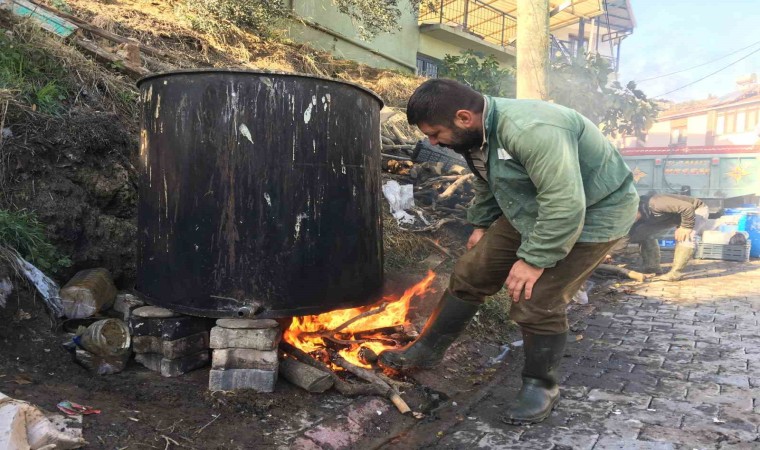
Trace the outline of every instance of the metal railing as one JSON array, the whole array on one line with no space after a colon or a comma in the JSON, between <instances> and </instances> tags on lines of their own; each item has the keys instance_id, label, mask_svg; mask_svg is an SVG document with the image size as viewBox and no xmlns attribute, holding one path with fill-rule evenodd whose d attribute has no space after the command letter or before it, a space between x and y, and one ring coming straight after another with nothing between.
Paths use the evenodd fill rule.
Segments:
<instances>
[{"instance_id":1,"label":"metal railing","mask_svg":"<svg viewBox=\"0 0 760 450\"><path fill-rule=\"evenodd\" d=\"M421 2L420 9L419 24L439 23L457 28L487 42L504 47L511 45L516 35L516 19L505 12L477 0L430 0Z\"/></svg>"}]
</instances>

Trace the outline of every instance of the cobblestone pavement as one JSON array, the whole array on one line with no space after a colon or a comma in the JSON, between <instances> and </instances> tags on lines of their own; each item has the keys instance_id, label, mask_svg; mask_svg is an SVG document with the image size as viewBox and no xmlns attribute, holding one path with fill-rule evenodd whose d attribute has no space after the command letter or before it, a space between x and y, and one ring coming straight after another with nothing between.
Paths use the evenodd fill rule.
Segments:
<instances>
[{"instance_id":1,"label":"cobblestone pavement","mask_svg":"<svg viewBox=\"0 0 760 450\"><path fill-rule=\"evenodd\" d=\"M744 264L715 261L701 261L692 266L689 278L678 283L657 282L624 286L633 290L620 302L599 304L594 314L574 327L562 367L562 400L550 418L543 423L527 427L510 426L500 421L500 413L515 395L515 388L493 387L486 398L469 411L463 411L459 425L441 432L433 448L548 449L760 449L760 326L760 261ZM521 355L516 355L508 364L521 364Z\"/></svg>"}]
</instances>

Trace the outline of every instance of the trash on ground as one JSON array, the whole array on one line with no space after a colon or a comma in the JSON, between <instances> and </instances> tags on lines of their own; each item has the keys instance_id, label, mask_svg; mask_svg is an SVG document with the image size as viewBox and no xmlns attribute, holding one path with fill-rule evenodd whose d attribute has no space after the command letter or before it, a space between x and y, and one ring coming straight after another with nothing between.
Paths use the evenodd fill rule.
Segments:
<instances>
[{"instance_id":1,"label":"trash on ground","mask_svg":"<svg viewBox=\"0 0 760 450\"><path fill-rule=\"evenodd\" d=\"M26 277L28 281L32 283L40 294L51 313L55 318L59 318L63 316L63 308L61 300L59 296L59 287L56 283L37 268L17 254L15 256L17 265L20 272Z\"/></svg>"},{"instance_id":2,"label":"trash on ground","mask_svg":"<svg viewBox=\"0 0 760 450\"><path fill-rule=\"evenodd\" d=\"M511 349L510 345L509 344L505 344L500 347L501 352L495 357L490 358L488 362L489 365L494 365L503 362L506 357L510 351Z\"/></svg>"},{"instance_id":3,"label":"trash on ground","mask_svg":"<svg viewBox=\"0 0 760 450\"><path fill-rule=\"evenodd\" d=\"M0 393L0 448L9 449L21 449L25 448L34 449L71 449L80 448L87 444L83 438L81 426L68 427L72 420L68 420L59 414L46 413L25 401L17 400Z\"/></svg>"},{"instance_id":4,"label":"trash on ground","mask_svg":"<svg viewBox=\"0 0 760 450\"><path fill-rule=\"evenodd\" d=\"M394 180L390 180L384 184L382 189L384 194L390 205L392 215L396 219L399 224L414 224L415 218L404 210L409 209L414 209L414 205L413 184L401 185Z\"/></svg>"},{"instance_id":5,"label":"trash on ground","mask_svg":"<svg viewBox=\"0 0 760 450\"><path fill-rule=\"evenodd\" d=\"M66 400L65 400L58 403L57 406L58 409L68 415L83 415L100 414L102 410L94 409L93 407L80 404Z\"/></svg>"},{"instance_id":6,"label":"trash on ground","mask_svg":"<svg viewBox=\"0 0 760 450\"><path fill-rule=\"evenodd\" d=\"M96 313L112 307L117 294L117 290L112 280L110 272L104 268L96 268L79 271L60 291L60 297L62 302L64 315L68 318L73 319L90 317Z\"/></svg>"}]
</instances>

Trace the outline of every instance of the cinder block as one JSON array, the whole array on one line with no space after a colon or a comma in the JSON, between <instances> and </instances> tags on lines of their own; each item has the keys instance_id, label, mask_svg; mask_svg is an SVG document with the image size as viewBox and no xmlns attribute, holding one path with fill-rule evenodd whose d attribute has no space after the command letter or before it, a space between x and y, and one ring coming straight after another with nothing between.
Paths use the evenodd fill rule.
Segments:
<instances>
[{"instance_id":1,"label":"cinder block","mask_svg":"<svg viewBox=\"0 0 760 450\"><path fill-rule=\"evenodd\" d=\"M113 310L118 313L118 317L127 322L131 316L134 309L144 306L145 302L133 294L122 292L117 295L112 308Z\"/></svg>"},{"instance_id":2,"label":"cinder block","mask_svg":"<svg viewBox=\"0 0 760 450\"><path fill-rule=\"evenodd\" d=\"M228 370L210 370L209 375L209 390L214 391L252 390L264 393L269 392L273 392L277 379L277 370L241 369L232 369Z\"/></svg>"},{"instance_id":3,"label":"cinder block","mask_svg":"<svg viewBox=\"0 0 760 450\"><path fill-rule=\"evenodd\" d=\"M168 359L175 359L209 349L209 332L202 332L174 340L164 340L155 336L137 336L132 339L132 348L135 353L157 353Z\"/></svg>"},{"instance_id":4,"label":"cinder block","mask_svg":"<svg viewBox=\"0 0 760 450\"><path fill-rule=\"evenodd\" d=\"M245 369L278 370L278 352L274 350L265 351L252 349L234 348L229 349L217 349L213 351L212 358L212 369L224 370L233 369Z\"/></svg>"},{"instance_id":5,"label":"cinder block","mask_svg":"<svg viewBox=\"0 0 760 450\"><path fill-rule=\"evenodd\" d=\"M132 336L154 336L169 341L186 337L198 333L208 331L209 327L209 323L208 319L198 317L184 316L163 319L159 318L142 318L134 316L129 319L130 332Z\"/></svg>"},{"instance_id":6,"label":"cinder block","mask_svg":"<svg viewBox=\"0 0 760 450\"><path fill-rule=\"evenodd\" d=\"M210 359L208 351L203 351L176 359L164 358L161 354L155 353L151 353L135 354L135 360L152 371L158 372L165 377L175 377L207 365Z\"/></svg>"},{"instance_id":7,"label":"cinder block","mask_svg":"<svg viewBox=\"0 0 760 450\"><path fill-rule=\"evenodd\" d=\"M211 329L210 340L210 347L214 349L233 348L242 348L260 350L275 350L279 344L281 336L281 332L279 328L258 329L230 329L217 326Z\"/></svg>"}]
</instances>

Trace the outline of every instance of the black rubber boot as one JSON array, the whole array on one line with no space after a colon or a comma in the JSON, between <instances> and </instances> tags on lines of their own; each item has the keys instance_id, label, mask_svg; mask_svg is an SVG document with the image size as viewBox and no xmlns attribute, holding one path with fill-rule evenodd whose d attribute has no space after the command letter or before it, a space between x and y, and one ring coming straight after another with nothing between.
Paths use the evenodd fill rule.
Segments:
<instances>
[{"instance_id":1,"label":"black rubber boot","mask_svg":"<svg viewBox=\"0 0 760 450\"><path fill-rule=\"evenodd\" d=\"M523 330L523 334L525 357L525 364L522 374L522 386L513 404L507 411L503 418L505 422L518 425L536 423L542 421L548 416L559 401L560 393L558 382L558 367L563 356L567 338L567 332L551 335L537 335Z\"/></svg>"},{"instance_id":2,"label":"black rubber boot","mask_svg":"<svg viewBox=\"0 0 760 450\"><path fill-rule=\"evenodd\" d=\"M656 239L649 239L640 243L640 252L642 259L642 273L648 274L651 273L659 274L662 272L660 264L661 260L661 257L659 244Z\"/></svg>"},{"instance_id":3,"label":"black rubber boot","mask_svg":"<svg viewBox=\"0 0 760 450\"><path fill-rule=\"evenodd\" d=\"M428 320L418 339L404 347L399 349L386 350L379 355L379 362L382 366L398 370L403 370L417 368L432 368L441 362L447 349L465 329L471 319L476 313L479 307L479 303L465 301L458 298L446 290Z\"/></svg>"}]
</instances>

